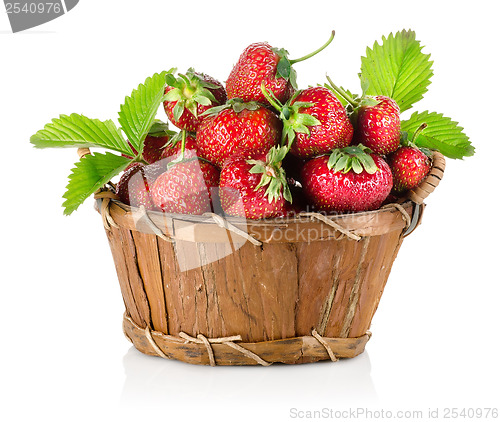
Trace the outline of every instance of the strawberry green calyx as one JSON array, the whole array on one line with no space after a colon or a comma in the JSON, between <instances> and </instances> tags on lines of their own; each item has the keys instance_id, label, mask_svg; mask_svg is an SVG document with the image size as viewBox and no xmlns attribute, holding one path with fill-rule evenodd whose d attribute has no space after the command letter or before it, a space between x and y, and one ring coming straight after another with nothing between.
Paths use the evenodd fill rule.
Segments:
<instances>
[{"instance_id":1,"label":"strawberry green calyx","mask_svg":"<svg viewBox=\"0 0 500 422\"><path fill-rule=\"evenodd\" d=\"M163 137L167 136L172 137L178 134L177 133L177 132L169 130L169 124L158 119L155 119L148 133L148 136L157 137Z\"/></svg>"},{"instance_id":2,"label":"strawberry green calyx","mask_svg":"<svg viewBox=\"0 0 500 422\"><path fill-rule=\"evenodd\" d=\"M297 78L296 71L292 67L293 64L306 60L314 56L326 48L333 40L336 32L332 30L330 37L325 44L316 50L304 56L297 59L292 60L288 58L288 51L282 48L274 48L272 49L280 58L277 65L276 74L276 78L282 78L290 82L290 83L295 90L297 89Z\"/></svg>"},{"instance_id":3,"label":"strawberry green calyx","mask_svg":"<svg viewBox=\"0 0 500 422\"><path fill-rule=\"evenodd\" d=\"M299 101L293 102L302 91L297 91L284 105L276 98L272 92L267 91L262 83L261 89L264 95L271 105L279 112L279 116L283 123L282 138L282 145L284 145L286 139L288 139L288 149L290 148L295 138L296 133L310 134L309 126L321 125L321 122L315 117L309 114L300 112L301 109L314 106L314 103Z\"/></svg>"},{"instance_id":4,"label":"strawberry green calyx","mask_svg":"<svg viewBox=\"0 0 500 422\"><path fill-rule=\"evenodd\" d=\"M172 73L166 74L166 82L168 86L172 88L165 95L163 101L177 101L173 111L175 120L180 119L185 109L189 110L193 116L198 117L198 104L208 106L218 102L214 95L210 90L220 88L219 86L205 81L191 68L185 74L181 74L176 78Z\"/></svg>"},{"instance_id":5,"label":"strawberry green calyx","mask_svg":"<svg viewBox=\"0 0 500 422\"><path fill-rule=\"evenodd\" d=\"M269 151L266 157L265 161L259 160L247 160L247 163L254 165L250 170L250 173L257 174L262 174L260 181L254 190L257 190L263 187L267 187L265 195L270 203L279 199L281 194L285 200L292 203L292 196L288 185L285 171L282 167L282 162L288 152L288 147L272 147Z\"/></svg>"},{"instance_id":6,"label":"strawberry green calyx","mask_svg":"<svg viewBox=\"0 0 500 422\"><path fill-rule=\"evenodd\" d=\"M413 134L411 140L408 139L408 132L404 131L401 132L401 137L400 142L402 146L410 147L416 149L420 151L429 158L432 159L433 153L431 149L417 146L416 141L419 135L428 127L427 123L422 123Z\"/></svg>"},{"instance_id":7,"label":"strawberry green calyx","mask_svg":"<svg viewBox=\"0 0 500 422\"><path fill-rule=\"evenodd\" d=\"M370 154L372 150L361 144L357 146L350 146L334 150L330 156L327 165L329 170L334 169L335 172L341 172L346 173L352 170L354 173L359 174L365 171L370 174L373 174L379 170L374 160Z\"/></svg>"}]
</instances>

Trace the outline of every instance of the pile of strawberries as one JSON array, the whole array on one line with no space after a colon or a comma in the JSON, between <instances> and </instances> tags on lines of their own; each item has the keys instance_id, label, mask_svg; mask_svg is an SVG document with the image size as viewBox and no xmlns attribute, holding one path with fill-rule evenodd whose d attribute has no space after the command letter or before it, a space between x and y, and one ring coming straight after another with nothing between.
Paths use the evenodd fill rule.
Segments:
<instances>
[{"instance_id":1,"label":"pile of strawberries","mask_svg":"<svg viewBox=\"0 0 500 422\"><path fill-rule=\"evenodd\" d=\"M181 132L171 132L165 123L156 121L146 139L141 162L134 162L123 174L117 186L117 193L122 201L133 206L172 213L199 214L212 211L252 219L280 217L303 211L352 212L377 209L385 202L395 200L424 179L431 167L429 152L420 150L407 140L402 140L398 105L390 98L383 96L354 98L333 83L297 90L294 63L309 58L327 46L331 40L314 53L297 60L289 60L286 50L273 48L268 43L254 43L247 47L230 73L225 85L209 76L190 69L184 74L168 74L164 108L169 121Z\"/></svg>"}]
</instances>

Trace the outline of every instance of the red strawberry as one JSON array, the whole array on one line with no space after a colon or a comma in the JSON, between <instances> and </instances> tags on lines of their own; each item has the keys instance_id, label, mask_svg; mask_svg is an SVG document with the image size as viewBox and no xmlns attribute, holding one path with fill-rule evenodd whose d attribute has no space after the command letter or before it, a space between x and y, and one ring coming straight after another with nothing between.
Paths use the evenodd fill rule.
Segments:
<instances>
[{"instance_id":1,"label":"red strawberry","mask_svg":"<svg viewBox=\"0 0 500 422\"><path fill-rule=\"evenodd\" d=\"M262 82L268 91L272 91L281 102L286 102L296 88L296 71L291 67L294 63L305 60L320 52L330 44L334 36L334 30L332 34L328 42L319 49L312 53L299 59L293 60L288 59L288 52L284 49L280 49L274 48L267 43L261 42L252 44L244 50L235 66L233 68L226 82L226 87L228 98L239 98L246 102L255 101L266 103L266 99L261 90Z\"/></svg>"},{"instance_id":2,"label":"red strawberry","mask_svg":"<svg viewBox=\"0 0 500 422\"><path fill-rule=\"evenodd\" d=\"M274 113L256 102L242 103L231 99L226 106L215 109L217 114L207 116L200 124L196 136L196 141L200 155L222 168L224 161L233 155L253 154L266 152L280 141L282 125L279 119Z\"/></svg>"},{"instance_id":3,"label":"red strawberry","mask_svg":"<svg viewBox=\"0 0 500 422\"><path fill-rule=\"evenodd\" d=\"M201 119L200 115L215 105L219 105L224 104L227 98L225 90L221 83L213 78L207 75L195 72L193 69L189 69L187 73L176 78L171 74L167 74L167 84L169 85L165 90L166 98L164 102L165 111L170 121L178 128L192 132L196 131Z\"/></svg>"},{"instance_id":4,"label":"red strawberry","mask_svg":"<svg viewBox=\"0 0 500 422\"><path fill-rule=\"evenodd\" d=\"M189 160L175 164L162 174L158 178L152 187L151 194L155 205L165 212L199 215L212 210L212 189L218 186L219 178L219 171L211 164L207 162L199 160Z\"/></svg>"},{"instance_id":5,"label":"red strawberry","mask_svg":"<svg viewBox=\"0 0 500 422\"><path fill-rule=\"evenodd\" d=\"M324 155L312 159L305 164L302 170L302 181L304 190L307 197L318 210L328 212L353 212L378 209L392 189L393 183L391 171L387 163L379 156L375 154L370 154L361 146L334 150L330 156Z\"/></svg>"},{"instance_id":6,"label":"red strawberry","mask_svg":"<svg viewBox=\"0 0 500 422\"><path fill-rule=\"evenodd\" d=\"M393 191L397 194L403 193L419 185L427 175L431 168L431 161L427 155L423 152L420 149L408 146L403 146L388 156L388 163L392 171L394 180L394 187Z\"/></svg>"},{"instance_id":7,"label":"red strawberry","mask_svg":"<svg viewBox=\"0 0 500 422\"><path fill-rule=\"evenodd\" d=\"M374 153L383 155L388 154L394 151L399 147L400 143L401 126L400 121L400 109L396 102L390 98L385 96L376 96L375 99L380 103L370 106L361 106L358 111L357 123L356 140L371 149Z\"/></svg>"},{"instance_id":8,"label":"red strawberry","mask_svg":"<svg viewBox=\"0 0 500 422\"><path fill-rule=\"evenodd\" d=\"M336 148L341 148L350 144L353 134L353 127L342 104L329 89L322 87L312 87L299 92L290 99L284 106L270 93L262 89L271 104L280 112L280 118L284 121L283 132L283 141L288 138L288 143L291 147L290 152L294 155L303 159L329 152Z\"/></svg>"},{"instance_id":9,"label":"red strawberry","mask_svg":"<svg viewBox=\"0 0 500 422\"><path fill-rule=\"evenodd\" d=\"M150 177L146 166L141 163L132 163L123 173L116 187L116 192L121 201L126 204L136 207L140 207L142 204L147 210L152 210L156 209L152 200L150 193L150 188L152 181Z\"/></svg>"},{"instance_id":10,"label":"red strawberry","mask_svg":"<svg viewBox=\"0 0 500 422\"><path fill-rule=\"evenodd\" d=\"M250 219L259 219L276 217L286 215L291 209L287 205L292 200L285 173L281 166L281 161L286 153L286 149L272 148L268 154L256 154L250 160L245 157L235 156L226 161L221 171L220 186L220 196L222 208L227 215L243 217Z\"/></svg>"},{"instance_id":11,"label":"red strawberry","mask_svg":"<svg viewBox=\"0 0 500 422\"><path fill-rule=\"evenodd\" d=\"M182 143L182 135L178 134L170 140L170 141L163 150L161 157L163 159L171 158L173 159L179 157L181 153ZM192 134L187 134L185 144L184 158L192 158L198 156L198 149L195 138Z\"/></svg>"},{"instance_id":12,"label":"red strawberry","mask_svg":"<svg viewBox=\"0 0 500 422\"><path fill-rule=\"evenodd\" d=\"M150 164L160 160L163 149L175 132L170 131L167 124L159 120L155 120L149 132L144 141L144 145L142 155L143 160ZM128 142L134 154L137 155L137 150ZM122 155L128 158L134 158L123 154Z\"/></svg>"}]
</instances>

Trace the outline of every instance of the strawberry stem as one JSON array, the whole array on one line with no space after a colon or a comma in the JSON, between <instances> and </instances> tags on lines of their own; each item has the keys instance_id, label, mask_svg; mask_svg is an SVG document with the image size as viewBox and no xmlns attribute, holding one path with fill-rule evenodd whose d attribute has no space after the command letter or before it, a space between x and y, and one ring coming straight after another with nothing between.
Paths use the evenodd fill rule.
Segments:
<instances>
[{"instance_id":1,"label":"strawberry stem","mask_svg":"<svg viewBox=\"0 0 500 422\"><path fill-rule=\"evenodd\" d=\"M283 107L275 97L271 96L271 94L266 90L264 80L261 84L261 90L263 94L268 101L277 111L282 112Z\"/></svg>"},{"instance_id":2,"label":"strawberry stem","mask_svg":"<svg viewBox=\"0 0 500 422\"><path fill-rule=\"evenodd\" d=\"M424 124L420 125L414 133L412 137L411 144L415 145L415 142L419 135L426 129L428 125L426 123L422 123Z\"/></svg>"},{"instance_id":3,"label":"strawberry stem","mask_svg":"<svg viewBox=\"0 0 500 422\"><path fill-rule=\"evenodd\" d=\"M181 150L181 161L184 160L185 154L186 135L186 130L182 130Z\"/></svg>"},{"instance_id":4,"label":"strawberry stem","mask_svg":"<svg viewBox=\"0 0 500 422\"><path fill-rule=\"evenodd\" d=\"M335 85L328 75L326 75L327 81L328 79L329 84L334 91L340 95L349 103L355 108L359 105L345 90Z\"/></svg>"},{"instance_id":5,"label":"strawberry stem","mask_svg":"<svg viewBox=\"0 0 500 422\"><path fill-rule=\"evenodd\" d=\"M303 61L317 54L326 48L333 40L335 35L335 31L333 29L330 37L326 43L318 49L311 53L307 55L297 59L291 60L289 60L292 65L295 63Z\"/></svg>"}]
</instances>

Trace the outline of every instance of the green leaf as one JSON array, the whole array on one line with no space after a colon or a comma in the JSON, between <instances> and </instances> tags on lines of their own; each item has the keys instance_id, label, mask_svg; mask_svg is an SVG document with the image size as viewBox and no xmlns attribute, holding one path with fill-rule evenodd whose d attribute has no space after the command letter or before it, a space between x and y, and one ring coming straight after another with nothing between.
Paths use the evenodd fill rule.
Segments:
<instances>
[{"instance_id":1,"label":"green leaf","mask_svg":"<svg viewBox=\"0 0 500 422\"><path fill-rule=\"evenodd\" d=\"M92 155L87 155L80 159L75 165L69 177L69 181L64 195L65 201L63 204L64 210L64 214L69 215L79 207L87 198L121 172L130 164L131 160L125 157L106 152L105 154L99 153L95 153Z\"/></svg>"},{"instance_id":2,"label":"green leaf","mask_svg":"<svg viewBox=\"0 0 500 422\"><path fill-rule=\"evenodd\" d=\"M411 108L413 104L423 98L433 74L432 67L433 63L430 59L430 55L423 54L420 42L415 39L415 32L403 30L394 35L391 33L387 38L383 37L381 46L376 41L372 49L367 48L365 57L361 57L361 71L360 76L367 95L385 95L395 100L399 105L401 112Z\"/></svg>"},{"instance_id":3,"label":"green leaf","mask_svg":"<svg viewBox=\"0 0 500 422\"><path fill-rule=\"evenodd\" d=\"M30 138L30 142L37 148L72 147L80 148L83 147L99 147L106 148L129 155L134 155L130 147L114 123L110 120L102 121L77 114L71 114L70 116L62 115L52 121Z\"/></svg>"},{"instance_id":4,"label":"green leaf","mask_svg":"<svg viewBox=\"0 0 500 422\"><path fill-rule=\"evenodd\" d=\"M440 151L444 155L453 159L461 159L467 156L473 156L475 149L470 142L468 136L463 132L463 128L449 118L435 112L424 111L420 113L416 112L411 115L410 119L401 122L401 130L408 132L408 138L412 139L414 133L423 123L427 123L427 127L415 140L415 144L419 147Z\"/></svg>"},{"instance_id":5,"label":"green leaf","mask_svg":"<svg viewBox=\"0 0 500 422\"><path fill-rule=\"evenodd\" d=\"M153 122L154 118L163 99L167 72L164 71L147 78L144 83L139 85L137 89L133 90L130 96L126 97L124 103L120 107L119 117L118 121L133 147L140 153L142 152L144 140Z\"/></svg>"}]
</instances>

